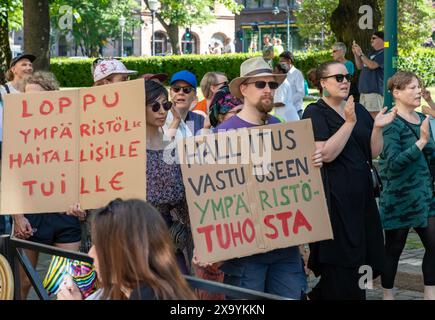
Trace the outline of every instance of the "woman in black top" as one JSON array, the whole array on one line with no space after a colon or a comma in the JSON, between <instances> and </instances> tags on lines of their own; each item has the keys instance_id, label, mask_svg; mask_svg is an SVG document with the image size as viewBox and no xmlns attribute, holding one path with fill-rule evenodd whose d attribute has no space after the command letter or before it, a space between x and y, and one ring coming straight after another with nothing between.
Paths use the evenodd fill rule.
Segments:
<instances>
[{"instance_id":1,"label":"woman in black top","mask_svg":"<svg viewBox=\"0 0 435 320\"><path fill-rule=\"evenodd\" d=\"M334 239L312 244L308 266L320 280L318 284L309 294L310 299L365 299L365 291L359 278L372 272L374 278L382 271L384 264L383 237L382 230L374 194L370 171L371 159L379 154L383 148L382 127L394 120L396 111L386 114L384 109L374 121L362 105L354 103L352 95L346 102L350 87L349 76L345 66L337 62L328 62L320 65L316 73L323 91L323 98L307 107L302 118L312 118L316 148L321 148L324 164L322 171L323 180L333 232Z\"/></svg>"}]
</instances>

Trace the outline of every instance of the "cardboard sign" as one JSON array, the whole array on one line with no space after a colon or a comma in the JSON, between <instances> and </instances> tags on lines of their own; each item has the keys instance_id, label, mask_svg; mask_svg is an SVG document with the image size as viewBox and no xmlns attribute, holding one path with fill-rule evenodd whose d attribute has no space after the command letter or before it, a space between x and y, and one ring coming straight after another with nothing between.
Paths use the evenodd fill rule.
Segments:
<instances>
[{"instance_id":1,"label":"cardboard sign","mask_svg":"<svg viewBox=\"0 0 435 320\"><path fill-rule=\"evenodd\" d=\"M265 126L194 137L179 142L178 151L181 162L193 237L197 255L200 261L211 263L273 250L332 238L332 231L321 178L320 169L313 167L311 160L315 147L311 121L303 120L284 124Z\"/></svg>"},{"instance_id":2,"label":"cardboard sign","mask_svg":"<svg viewBox=\"0 0 435 320\"><path fill-rule=\"evenodd\" d=\"M146 198L145 186L146 162L145 94L143 79L110 85L81 89L6 95L4 109L1 196L1 214L61 212L66 210L70 205L79 202L84 209L99 208L115 198Z\"/></svg>"}]
</instances>

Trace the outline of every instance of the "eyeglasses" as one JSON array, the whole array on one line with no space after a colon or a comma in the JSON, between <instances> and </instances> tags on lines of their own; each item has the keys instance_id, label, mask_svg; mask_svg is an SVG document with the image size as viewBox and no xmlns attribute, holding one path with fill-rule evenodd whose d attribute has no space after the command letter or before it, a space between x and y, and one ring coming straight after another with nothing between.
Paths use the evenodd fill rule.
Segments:
<instances>
[{"instance_id":1,"label":"eyeglasses","mask_svg":"<svg viewBox=\"0 0 435 320\"><path fill-rule=\"evenodd\" d=\"M245 84L254 84L257 89L263 89L266 87L266 83L268 85L271 90L277 89L279 85L279 83L274 81L268 81L270 82L262 81L257 81L253 82L249 82Z\"/></svg>"},{"instance_id":2,"label":"eyeglasses","mask_svg":"<svg viewBox=\"0 0 435 320\"><path fill-rule=\"evenodd\" d=\"M156 101L156 102L153 103L147 106L150 106L153 112L158 112L162 106L165 111L169 111L172 107L172 102L168 101L164 102L165 103L160 103Z\"/></svg>"},{"instance_id":3,"label":"eyeglasses","mask_svg":"<svg viewBox=\"0 0 435 320\"><path fill-rule=\"evenodd\" d=\"M189 86L183 87L177 86L173 86L172 88L171 86L171 90L172 90L176 93L180 92L180 90L182 90L184 94L188 94L192 92L194 89L193 87Z\"/></svg>"},{"instance_id":4,"label":"eyeglasses","mask_svg":"<svg viewBox=\"0 0 435 320\"><path fill-rule=\"evenodd\" d=\"M349 74L344 74L346 75L340 74L334 74L336 75L325 76L327 77L322 77L322 79L331 78L331 77L335 77L335 80L340 83L343 82L343 81L345 77L348 82L352 81L351 80L351 75Z\"/></svg>"}]
</instances>

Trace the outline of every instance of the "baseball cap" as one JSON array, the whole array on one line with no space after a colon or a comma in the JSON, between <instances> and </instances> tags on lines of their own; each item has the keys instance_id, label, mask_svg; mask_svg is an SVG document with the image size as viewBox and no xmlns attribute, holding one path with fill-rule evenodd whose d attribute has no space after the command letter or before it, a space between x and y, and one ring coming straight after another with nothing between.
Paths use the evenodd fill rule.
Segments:
<instances>
[{"instance_id":1,"label":"baseball cap","mask_svg":"<svg viewBox=\"0 0 435 320\"><path fill-rule=\"evenodd\" d=\"M382 31L377 31L372 34L382 39L383 41L384 39L384 32Z\"/></svg>"},{"instance_id":2,"label":"baseball cap","mask_svg":"<svg viewBox=\"0 0 435 320\"><path fill-rule=\"evenodd\" d=\"M142 78L146 80L150 80L155 79L160 80L158 81L163 82L168 79L168 75L164 73L152 74L153 73L148 73L140 76L140 78Z\"/></svg>"},{"instance_id":3,"label":"baseball cap","mask_svg":"<svg viewBox=\"0 0 435 320\"><path fill-rule=\"evenodd\" d=\"M107 59L100 62L95 66L93 74L94 82L96 82L105 78L113 74L125 74L130 75L135 74L138 72L133 70L128 70L122 62L116 59Z\"/></svg>"},{"instance_id":4,"label":"baseball cap","mask_svg":"<svg viewBox=\"0 0 435 320\"><path fill-rule=\"evenodd\" d=\"M34 62L32 61L36 60L36 56L35 56L31 54L22 54L17 56L11 60L10 67L12 67L19 61L23 59L27 59L31 62Z\"/></svg>"},{"instance_id":5,"label":"baseball cap","mask_svg":"<svg viewBox=\"0 0 435 320\"><path fill-rule=\"evenodd\" d=\"M184 81L188 83L196 90L197 85L197 81L196 76L192 73L186 70L182 70L174 74L171 79L170 82L171 86L174 82L179 81Z\"/></svg>"}]
</instances>

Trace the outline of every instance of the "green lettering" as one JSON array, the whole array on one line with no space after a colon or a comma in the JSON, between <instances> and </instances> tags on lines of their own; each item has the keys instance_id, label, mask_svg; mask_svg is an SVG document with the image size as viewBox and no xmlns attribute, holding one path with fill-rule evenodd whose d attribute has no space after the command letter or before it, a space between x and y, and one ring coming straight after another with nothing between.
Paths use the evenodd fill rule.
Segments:
<instances>
[{"instance_id":1,"label":"green lettering","mask_svg":"<svg viewBox=\"0 0 435 320\"><path fill-rule=\"evenodd\" d=\"M264 212L265 208L264 204L268 206L270 208L272 208L272 206L267 202L268 194L266 191L262 190L259 191L260 198L262 209Z\"/></svg>"}]
</instances>

